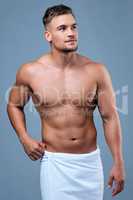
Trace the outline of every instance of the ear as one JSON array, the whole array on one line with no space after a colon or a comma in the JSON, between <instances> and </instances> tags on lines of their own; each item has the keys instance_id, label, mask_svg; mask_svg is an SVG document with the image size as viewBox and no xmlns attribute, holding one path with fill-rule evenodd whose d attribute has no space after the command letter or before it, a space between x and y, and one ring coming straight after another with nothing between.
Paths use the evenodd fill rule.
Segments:
<instances>
[{"instance_id":1,"label":"ear","mask_svg":"<svg viewBox=\"0 0 133 200\"><path fill-rule=\"evenodd\" d=\"M52 35L47 29L44 33L44 35L47 41L50 42L52 41Z\"/></svg>"}]
</instances>

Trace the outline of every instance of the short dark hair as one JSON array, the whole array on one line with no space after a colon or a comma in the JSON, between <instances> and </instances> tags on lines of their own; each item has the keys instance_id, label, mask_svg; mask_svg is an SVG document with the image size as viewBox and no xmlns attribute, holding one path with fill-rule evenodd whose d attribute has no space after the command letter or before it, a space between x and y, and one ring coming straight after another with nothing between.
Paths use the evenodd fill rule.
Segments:
<instances>
[{"instance_id":1,"label":"short dark hair","mask_svg":"<svg viewBox=\"0 0 133 200\"><path fill-rule=\"evenodd\" d=\"M57 5L47 8L47 10L46 10L42 20L43 22L44 27L46 28L48 24L52 21L53 18L57 16L67 14L71 14L75 19L75 16L71 8L65 5L61 4Z\"/></svg>"}]
</instances>

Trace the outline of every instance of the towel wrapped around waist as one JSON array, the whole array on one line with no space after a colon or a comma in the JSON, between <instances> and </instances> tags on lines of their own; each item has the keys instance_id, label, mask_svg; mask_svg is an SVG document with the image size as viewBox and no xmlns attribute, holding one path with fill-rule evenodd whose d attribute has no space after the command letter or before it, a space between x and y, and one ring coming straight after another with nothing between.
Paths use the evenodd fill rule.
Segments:
<instances>
[{"instance_id":1,"label":"towel wrapped around waist","mask_svg":"<svg viewBox=\"0 0 133 200\"><path fill-rule=\"evenodd\" d=\"M40 164L40 184L41 194L42 200L103 200L104 186L104 180L103 169L99 146L97 149L91 152L87 153L68 153L52 152L46 151L41 159Z\"/></svg>"}]
</instances>

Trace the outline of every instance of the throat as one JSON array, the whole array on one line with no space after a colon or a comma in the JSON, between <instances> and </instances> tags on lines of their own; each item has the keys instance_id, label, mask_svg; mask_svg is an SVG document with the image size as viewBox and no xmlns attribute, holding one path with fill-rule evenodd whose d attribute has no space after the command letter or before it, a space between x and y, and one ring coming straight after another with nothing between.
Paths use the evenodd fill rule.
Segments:
<instances>
[{"instance_id":1,"label":"throat","mask_svg":"<svg viewBox=\"0 0 133 200\"><path fill-rule=\"evenodd\" d=\"M56 67L61 69L70 68L75 65L76 61L77 61L77 57L78 57L76 53L75 52L65 53L61 52L63 53L59 53L55 51L52 51L51 54L52 59L55 61L56 65Z\"/></svg>"}]
</instances>

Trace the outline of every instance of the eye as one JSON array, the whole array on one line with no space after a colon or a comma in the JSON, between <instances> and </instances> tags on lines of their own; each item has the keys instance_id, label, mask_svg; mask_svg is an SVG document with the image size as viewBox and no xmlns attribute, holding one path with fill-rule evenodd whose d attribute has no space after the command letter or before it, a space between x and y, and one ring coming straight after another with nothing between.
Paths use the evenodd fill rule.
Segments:
<instances>
[{"instance_id":1,"label":"eye","mask_svg":"<svg viewBox=\"0 0 133 200\"><path fill-rule=\"evenodd\" d=\"M57 29L60 31L65 31L66 30L66 26L61 26Z\"/></svg>"},{"instance_id":2,"label":"eye","mask_svg":"<svg viewBox=\"0 0 133 200\"><path fill-rule=\"evenodd\" d=\"M77 29L77 25L73 25L72 28L72 29L76 30L74 29Z\"/></svg>"}]
</instances>

